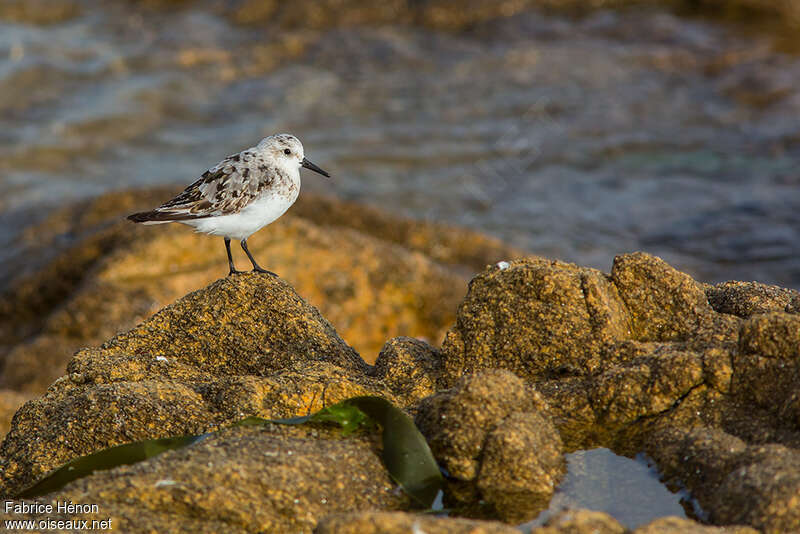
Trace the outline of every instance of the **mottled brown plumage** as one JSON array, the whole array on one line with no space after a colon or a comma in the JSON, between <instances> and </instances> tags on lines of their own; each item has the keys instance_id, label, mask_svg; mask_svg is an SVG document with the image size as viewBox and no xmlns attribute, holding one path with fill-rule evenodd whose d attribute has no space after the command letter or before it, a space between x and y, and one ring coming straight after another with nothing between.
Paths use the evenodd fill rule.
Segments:
<instances>
[{"instance_id":1,"label":"mottled brown plumage","mask_svg":"<svg viewBox=\"0 0 800 534\"><path fill-rule=\"evenodd\" d=\"M204 172L201 177L177 196L151 211L133 214L128 218L136 222L180 221L238 213L277 181L284 182L290 180L285 172L276 165L267 163L264 158L249 151L244 151L227 157L218 164Z\"/></svg>"}]
</instances>

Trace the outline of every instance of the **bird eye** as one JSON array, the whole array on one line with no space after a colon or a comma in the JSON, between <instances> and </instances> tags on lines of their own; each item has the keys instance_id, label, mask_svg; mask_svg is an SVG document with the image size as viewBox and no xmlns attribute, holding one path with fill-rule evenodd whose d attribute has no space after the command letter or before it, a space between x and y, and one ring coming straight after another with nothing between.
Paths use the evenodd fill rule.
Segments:
<instances>
[{"instance_id":1,"label":"bird eye","mask_svg":"<svg viewBox=\"0 0 800 534\"><path fill-rule=\"evenodd\" d=\"M291 154L291 150L287 148L285 149L284 150L284 154L289 155Z\"/></svg>"}]
</instances>

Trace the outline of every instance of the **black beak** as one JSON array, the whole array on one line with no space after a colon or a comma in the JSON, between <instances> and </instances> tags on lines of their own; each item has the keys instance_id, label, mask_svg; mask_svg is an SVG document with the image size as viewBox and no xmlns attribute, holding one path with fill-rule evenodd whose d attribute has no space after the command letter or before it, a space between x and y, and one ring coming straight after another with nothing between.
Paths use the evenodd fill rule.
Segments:
<instances>
[{"instance_id":1,"label":"black beak","mask_svg":"<svg viewBox=\"0 0 800 534\"><path fill-rule=\"evenodd\" d=\"M311 170L320 174L326 177L330 178L330 174L319 167L304 157L301 163L301 166Z\"/></svg>"}]
</instances>

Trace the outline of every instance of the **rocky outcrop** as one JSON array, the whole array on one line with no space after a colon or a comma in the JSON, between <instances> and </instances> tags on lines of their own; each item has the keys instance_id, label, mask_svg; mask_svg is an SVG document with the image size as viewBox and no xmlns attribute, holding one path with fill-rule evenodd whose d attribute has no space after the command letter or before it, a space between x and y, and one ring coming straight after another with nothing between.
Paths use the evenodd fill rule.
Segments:
<instances>
[{"instance_id":1,"label":"rocky outcrop","mask_svg":"<svg viewBox=\"0 0 800 534\"><path fill-rule=\"evenodd\" d=\"M713 524L731 527L723 531L672 517L640 528L641 532L748 532L741 523L772 533L800 528L793 502L800 488L798 465L800 406L797 395L799 315L792 311L793 294L738 285L704 286L655 257L640 253L618 256L610 274L563 263L533 258L495 264L474 278L440 350L418 339L399 337L386 341L374 366L368 366L317 310L280 278L250 274L222 279L173 303L140 324L97 347L80 350L44 396L24 404L0 450L2 492L10 496L68 460L121 442L214 431L246 416L283 417L304 414L351 396L373 394L389 399L410 412L448 476L443 503L455 513L522 523L545 508L564 471L563 451L602 445L621 453L649 452L671 484L690 489ZM200 443L133 466L96 474L71 484L46 498L93 498L122 524L132 524L135 510L145 510L153 530L161 530L168 512L187 529L345 531L355 525L381 533L424 524L429 529L504 531L501 524L415 516L376 458L380 447L368 434L346 441L326 427L291 429L228 429ZM618 522L592 511L569 511L551 518L541 532L622 532ZM102 261L122 270L129 251L121 249ZM246 517L233 510L233 502L259 509ZM339 496L353 479L361 495ZM196 502L204 494L214 495L214 506ZM270 458L265 467L254 468L259 453ZM364 466L350 465L348 458L369 458ZM192 479L194 471L210 481ZM341 467L330 456L345 458Z\"/></svg>"},{"instance_id":2,"label":"rocky outcrop","mask_svg":"<svg viewBox=\"0 0 800 534\"><path fill-rule=\"evenodd\" d=\"M194 289L208 284L228 272L221 240L193 233L189 228L176 225L141 227L124 220L124 215L162 201L175 191L162 189L132 193L115 193L61 209L28 231L20 244L21 274L6 283L5 293L0 301L0 352L3 364L0 383L10 389L41 392L60 375L72 354L82 347L99 344L118 333L131 328L157 310ZM413 222L354 204L305 193L290 213L250 240L251 251L268 267L287 279L304 297L314 304L367 360L372 362L386 339L398 334L439 341L452 321L466 284L466 275L516 252L489 237L443 225Z\"/></svg>"},{"instance_id":3,"label":"rocky outcrop","mask_svg":"<svg viewBox=\"0 0 800 534\"><path fill-rule=\"evenodd\" d=\"M781 473L790 482L796 472L789 459L800 445L800 398L797 394L800 316L791 312L794 292L750 284L727 283L712 288L701 285L656 257L640 253L618 256L609 275L563 263L535 260L516 261L491 267L474 279L442 348L442 386L460 385L460 376L490 369L507 369L544 397L567 449L607 446L620 453L636 454L654 434L669 428L680 434L698 426L736 436L751 447L774 442L783 452L768 460L764 453L744 471L739 471L744 480L713 484L715 494L731 497L708 499L704 505L716 524L746 523L772 532L800 528L800 521L789 512L773 518L773 511L791 507L787 503L793 489L780 490L767 481ZM448 429L440 421L428 435L441 461L457 476L473 477L478 449L467 455L468 444L458 445L472 434L465 415L448 415L460 429L448 448L441 445ZM427 405L453 393L442 392L423 401L417 418L424 430ZM661 454L651 453L660 464L688 456L665 447ZM495 396L500 399L516 390L507 379ZM690 479L681 481L691 489L706 484ZM744 505L745 494L759 505L748 508Z\"/></svg>"},{"instance_id":4,"label":"rocky outcrop","mask_svg":"<svg viewBox=\"0 0 800 534\"><path fill-rule=\"evenodd\" d=\"M225 278L170 305L133 330L117 336L99 348L79 351L68 366L69 375L57 380L43 397L27 403L16 415L14 426L0 449L3 460L2 480L5 493L12 493L53 468L77 456L125 442L158 437L202 433L250 415L285 417L307 413L349 397L371 393L393 398L391 392L375 380L365 376L367 365L338 335L330 324L280 279L255 273Z\"/></svg>"}]
</instances>

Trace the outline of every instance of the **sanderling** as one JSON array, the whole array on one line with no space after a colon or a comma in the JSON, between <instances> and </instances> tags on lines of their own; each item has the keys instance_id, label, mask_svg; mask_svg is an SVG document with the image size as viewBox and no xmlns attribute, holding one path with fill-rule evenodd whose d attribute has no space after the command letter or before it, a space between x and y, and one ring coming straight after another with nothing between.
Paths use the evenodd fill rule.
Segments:
<instances>
[{"instance_id":1,"label":"sanderling","mask_svg":"<svg viewBox=\"0 0 800 534\"><path fill-rule=\"evenodd\" d=\"M186 188L182 193L153 210L130 215L128 219L138 223L155 224L178 222L194 227L196 231L224 237L230 271L229 275L240 273L235 268L230 248L230 239L239 239L242 248L253 265L253 271L276 275L260 267L248 249L246 239L254 233L279 218L297 199L301 183L299 170L301 166L328 177L328 173L305 158L302 143L295 137L288 134L277 134L263 139L255 146L228 157L202 174L201 178Z\"/></svg>"}]
</instances>

